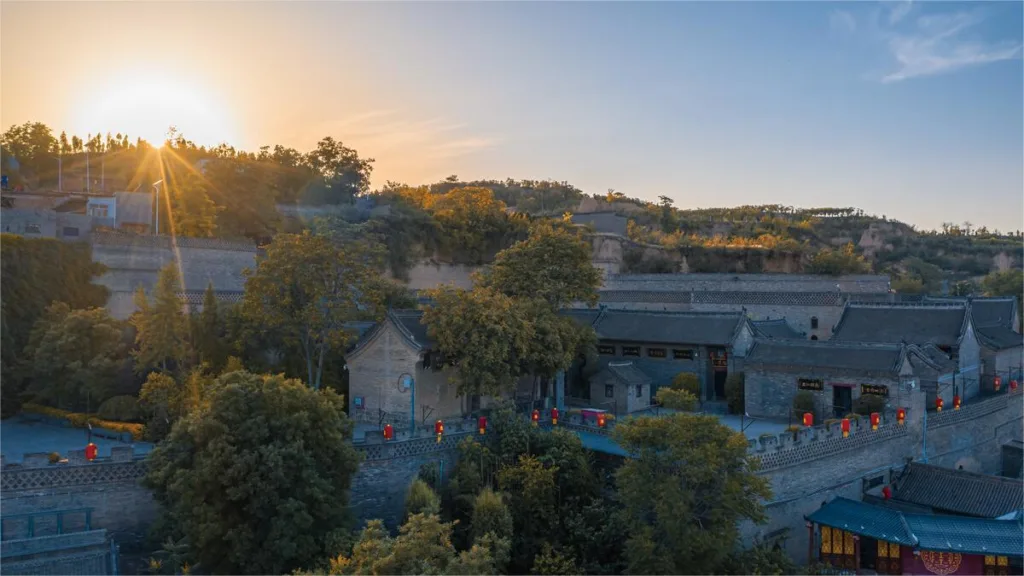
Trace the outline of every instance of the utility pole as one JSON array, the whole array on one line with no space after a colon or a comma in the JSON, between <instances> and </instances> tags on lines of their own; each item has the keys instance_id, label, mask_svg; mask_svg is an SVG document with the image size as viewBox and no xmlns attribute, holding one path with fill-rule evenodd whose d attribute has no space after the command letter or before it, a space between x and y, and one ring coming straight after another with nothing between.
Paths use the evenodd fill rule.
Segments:
<instances>
[{"instance_id":1,"label":"utility pole","mask_svg":"<svg viewBox=\"0 0 1024 576\"><path fill-rule=\"evenodd\" d=\"M159 189L163 181L162 179L152 184L154 192L154 200L156 205L155 224L155 234L159 236Z\"/></svg>"},{"instance_id":2,"label":"utility pole","mask_svg":"<svg viewBox=\"0 0 1024 576\"><path fill-rule=\"evenodd\" d=\"M86 188L86 193L88 194L90 190L91 186L90 181L90 169L89 150L91 146L91 133L87 133L86 152L87 169Z\"/></svg>"},{"instance_id":3,"label":"utility pole","mask_svg":"<svg viewBox=\"0 0 1024 576\"><path fill-rule=\"evenodd\" d=\"M62 193L62 155L60 156L54 157L58 162L58 191Z\"/></svg>"}]
</instances>

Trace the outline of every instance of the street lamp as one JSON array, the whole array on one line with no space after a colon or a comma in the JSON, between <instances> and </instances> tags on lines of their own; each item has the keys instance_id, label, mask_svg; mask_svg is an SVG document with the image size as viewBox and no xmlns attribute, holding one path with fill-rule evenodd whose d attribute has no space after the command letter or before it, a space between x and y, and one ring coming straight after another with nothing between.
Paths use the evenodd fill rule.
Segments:
<instances>
[{"instance_id":1,"label":"street lamp","mask_svg":"<svg viewBox=\"0 0 1024 576\"><path fill-rule=\"evenodd\" d=\"M159 235L159 191L163 181L162 179L153 183L152 185L154 192L154 200L156 205L155 232L156 235Z\"/></svg>"},{"instance_id":2,"label":"street lamp","mask_svg":"<svg viewBox=\"0 0 1024 576\"><path fill-rule=\"evenodd\" d=\"M52 157L58 161L58 188L59 192L62 192L62 156Z\"/></svg>"}]
</instances>

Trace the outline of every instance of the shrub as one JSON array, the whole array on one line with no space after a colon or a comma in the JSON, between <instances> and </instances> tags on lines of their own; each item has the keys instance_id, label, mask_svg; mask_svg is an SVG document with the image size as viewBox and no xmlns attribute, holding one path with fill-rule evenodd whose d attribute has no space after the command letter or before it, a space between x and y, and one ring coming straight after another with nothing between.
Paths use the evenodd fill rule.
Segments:
<instances>
[{"instance_id":1,"label":"shrub","mask_svg":"<svg viewBox=\"0 0 1024 576\"><path fill-rule=\"evenodd\" d=\"M136 421L140 418L141 413L137 399L135 397L127 395L113 396L101 404L98 410L98 416L105 420L125 422L131 422Z\"/></svg>"},{"instance_id":2,"label":"shrub","mask_svg":"<svg viewBox=\"0 0 1024 576\"><path fill-rule=\"evenodd\" d=\"M854 412L860 415L869 415L873 412L883 412L886 404L885 398L879 395L869 394L865 394L860 396L854 404Z\"/></svg>"},{"instance_id":3,"label":"shrub","mask_svg":"<svg viewBox=\"0 0 1024 576\"><path fill-rule=\"evenodd\" d=\"M440 499L431 487L421 479L417 478L412 482L407 493L405 503L405 518L407 519L413 515L422 513L428 515L440 513Z\"/></svg>"},{"instance_id":4,"label":"shrub","mask_svg":"<svg viewBox=\"0 0 1024 576\"><path fill-rule=\"evenodd\" d=\"M659 404L667 408L684 411L693 411L697 404L697 397L687 391L673 388L660 388L656 394L655 401Z\"/></svg>"},{"instance_id":5,"label":"shrub","mask_svg":"<svg viewBox=\"0 0 1024 576\"><path fill-rule=\"evenodd\" d=\"M48 458L50 463L53 464L60 462L61 458L60 454L56 452L51 452Z\"/></svg>"},{"instance_id":6,"label":"shrub","mask_svg":"<svg viewBox=\"0 0 1024 576\"><path fill-rule=\"evenodd\" d=\"M21 407L24 412L35 413L66 420L75 428L87 428L90 424L94 427L103 428L114 432L129 433L135 441L143 437L143 426L140 424L108 421L100 419L88 414L76 413L31 403L26 403Z\"/></svg>"},{"instance_id":7,"label":"shrub","mask_svg":"<svg viewBox=\"0 0 1024 576\"><path fill-rule=\"evenodd\" d=\"M728 375L725 385L725 392L728 411L732 414L742 414L745 409L745 377L744 373L733 373Z\"/></svg>"},{"instance_id":8,"label":"shrub","mask_svg":"<svg viewBox=\"0 0 1024 576\"><path fill-rule=\"evenodd\" d=\"M801 390L794 396L793 407L796 412L801 415L806 412L815 413L815 405L814 396L812 392L805 390Z\"/></svg>"},{"instance_id":9,"label":"shrub","mask_svg":"<svg viewBox=\"0 0 1024 576\"><path fill-rule=\"evenodd\" d=\"M795 433L802 429L802 427L798 425L789 425L785 430L786 432L790 432Z\"/></svg>"},{"instance_id":10,"label":"shrub","mask_svg":"<svg viewBox=\"0 0 1024 576\"><path fill-rule=\"evenodd\" d=\"M686 391L696 398L700 397L700 381L696 374L686 372L682 372L673 377L672 389Z\"/></svg>"}]
</instances>

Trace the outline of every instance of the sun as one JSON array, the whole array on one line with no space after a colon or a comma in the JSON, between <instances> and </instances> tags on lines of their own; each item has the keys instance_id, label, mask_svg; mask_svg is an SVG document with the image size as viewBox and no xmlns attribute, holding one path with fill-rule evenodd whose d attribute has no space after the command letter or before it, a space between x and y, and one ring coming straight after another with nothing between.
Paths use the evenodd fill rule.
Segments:
<instances>
[{"instance_id":1,"label":"sun","mask_svg":"<svg viewBox=\"0 0 1024 576\"><path fill-rule=\"evenodd\" d=\"M229 108L196 82L184 80L161 74L130 74L98 82L91 93L82 96L73 124L79 136L85 137L87 133L106 132L128 134L131 139L141 137L153 145L161 145L167 137L168 129L173 125L179 134L199 145L213 146L223 142L235 142L236 135Z\"/></svg>"}]
</instances>

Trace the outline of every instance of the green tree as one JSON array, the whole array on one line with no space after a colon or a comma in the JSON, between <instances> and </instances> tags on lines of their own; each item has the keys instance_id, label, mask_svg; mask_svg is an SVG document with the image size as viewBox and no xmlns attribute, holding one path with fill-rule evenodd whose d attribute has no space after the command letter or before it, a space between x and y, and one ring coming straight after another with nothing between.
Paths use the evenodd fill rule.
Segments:
<instances>
[{"instance_id":1,"label":"green tree","mask_svg":"<svg viewBox=\"0 0 1024 576\"><path fill-rule=\"evenodd\" d=\"M182 368L189 355L189 331L188 318L183 312L183 304L177 293L181 286L179 274L175 264L171 263L161 269L153 295L153 303L150 303L141 287L135 293L135 303L137 310L129 320L136 330L136 349L133 353L138 370L156 367L166 372L169 366Z\"/></svg>"},{"instance_id":2,"label":"green tree","mask_svg":"<svg viewBox=\"0 0 1024 576\"><path fill-rule=\"evenodd\" d=\"M550 543L544 543L541 553L536 556L530 573L538 575L550 575L555 576L580 574L574 558L554 550Z\"/></svg>"},{"instance_id":3,"label":"green tree","mask_svg":"<svg viewBox=\"0 0 1024 576\"><path fill-rule=\"evenodd\" d=\"M257 263L256 271L248 274L241 312L252 324L278 333L286 343L298 347L305 363L307 384L314 389L321 388L325 358L332 349L341 350L355 337L355 333L345 327L346 322L380 316L381 280L378 270L381 266L382 254L379 246L355 242L339 247L323 236L316 236L308 233L299 235L283 234L277 236Z\"/></svg>"},{"instance_id":4,"label":"green tree","mask_svg":"<svg viewBox=\"0 0 1024 576\"><path fill-rule=\"evenodd\" d=\"M546 466L536 457L525 455L520 457L516 464L502 468L498 475L498 485L509 497L509 507L513 520L512 562L510 569L513 573L528 573L532 565L533 559L556 530L558 519L558 503L557 466Z\"/></svg>"},{"instance_id":5,"label":"green tree","mask_svg":"<svg viewBox=\"0 0 1024 576\"><path fill-rule=\"evenodd\" d=\"M440 499L431 487L421 479L417 478L411 484L406 494L404 518L407 519L413 515L418 514L440 514Z\"/></svg>"},{"instance_id":6,"label":"green tree","mask_svg":"<svg viewBox=\"0 0 1024 576\"><path fill-rule=\"evenodd\" d=\"M870 266L862 256L857 254L853 243L848 243L840 249L823 248L812 257L807 267L807 271L811 273L832 275L855 274L870 272Z\"/></svg>"},{"instance_id":7,"label":"green tree","mask_svg":"<svg viewBox=\"0 0 1024 576\"><path fill-rule=\"evenodd\" d=\"M374 159L361 159L355 150L347 147L343 143L328 136L319 141L316 148L305 156L305 163L317 176L319 180L306 190L306 200L313 204L337 204L346 202L369 189L370 176Z\"/></svg>"},{"instance_id":8,"label":"green tree","mask_svg":"<svg viewBox=\"0 0 1024 576\"><path fill-rule=\"evenodd\" d=\"M480 541L486 534L491 534L498 538L512 539L513 531L513 520L508 508L505 504L501 493L496 493L488 486L478 494L474 501L471 525L474 541Z\"/></svg>"},{"instance_id":9,"label":"green tree","mask_svg":"<svg viewBox=\"0 0 1024 576\"><path fill-rule=\"evenodd\" d=\"M591 306L595 305L598 299L597 290L601 283L601 273L591 262L592 249L579 233L546 221L540 221L530 228L529 237L498 253L483 279L483 284L492 287L509 296L517 298L540 298L555 310L575 302L583 302Z\"/></svg>"},{"instance_id":10,"label":"green tree","mask_svg":"<svg viewBox=\"0 0 1024 576\"><path fill-rule=\"evenodd\" d=\"M32 332L25 354L29 360L32 382L29 391L37 400L62 408L75 410L81 408L91 411L112 394L112 382L127 358L123 335L123 325L112 318L105 309L95 308L74 311L65 303L54 303L37 323Z\"/></svg>"},{"instance_id":11,"label":"green tree","mask_svg":"<svg viewBox=\"0 0 1024 576\"><path fill-rule=\"evenodd\" d=\"M685 390L678 390L674 388L663 388L658 390L655 396L656 403L667 408L684 411L694 411L698 403L697 397Z\"/></svg>"},{"instance_id":12,"label":"green tree","mask_svg":"<svg viewBox=\"0 0 1024 576\"><path fill-rule=\"evenodd\" d=\"M210 237L214 236L219 208L209 196L203 178L196 174L190 174L179 182L174 182L168 188L168 196L170 200L170 218L173 234L189 237Z\"/></svg>"},{"instance_id":13,"label":"green tree","mask_svg":"<svg viewBox=\"0 0 1024 576\"><path fill-rule=\"evenodd\" d=\"M219 370L227 358L228 348L226 344L224 326L215 292L211 281L208 285L204 294L202 309L198 314L193 313L192 338L199 362L208 364L214 371Z\"/></svg>"},{"instance_id":14,"label":"green tree","mask_svg":"<svg viewBox=\"0 0 1024 576\"><path fill-rule=\"evenodd\" d=\"M295 380L236 372L219 377L207 405L203 405L174 426L169 436L151 453L146 483L194 548L199 562L212 573L247 573L282 574L329 554L328 543L347 527L347 492L360 458L351 444L352 426L344 413L344 399L329 390L314 392Z\"/></svg>"},{"instance_id":15,"label":"green tree","mask_svg":"<svg viewBox=\"0 0 1024 576\"><path fill-rule=\"evenodd\" d=\"M765 517L762 500L770 497L770 487L767 480L756 475L756 461L747 456L747 440L711 416L678 413L664 418L643 417L616 426L615 437L619 444L631 454L616 474L618 493L629 535L626 548L629 573L715 573L738 543L738 524L745 519L760 523Z\"/></svg>"}]
</instances>

